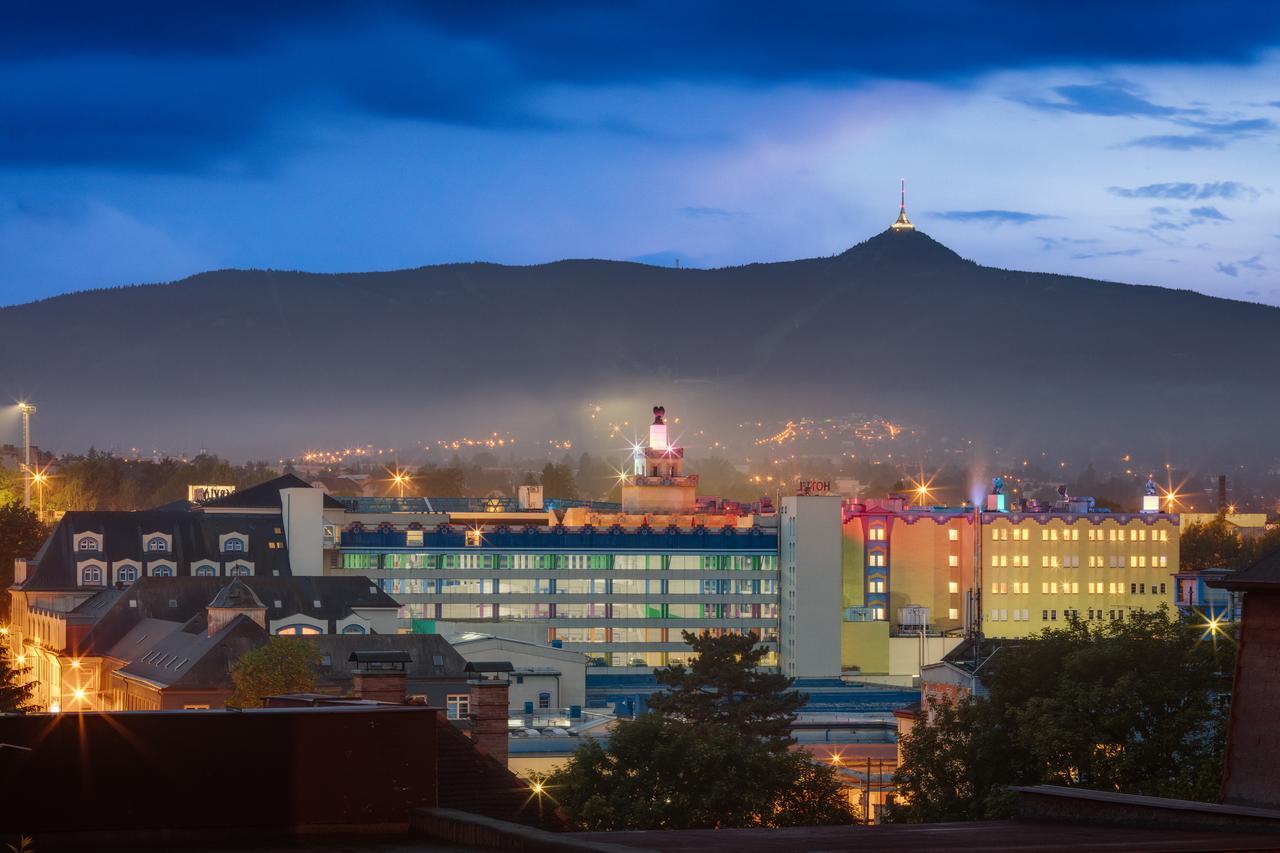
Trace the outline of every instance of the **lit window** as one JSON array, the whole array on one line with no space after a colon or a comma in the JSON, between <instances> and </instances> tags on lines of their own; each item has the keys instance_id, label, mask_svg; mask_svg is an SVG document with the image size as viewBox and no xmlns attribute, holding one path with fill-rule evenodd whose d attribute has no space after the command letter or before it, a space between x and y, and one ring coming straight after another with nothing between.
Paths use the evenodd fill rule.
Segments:
<instances>
[{"instance_id":1,"label":"lit window","mask_svg":"<svg viewBox=\"0 0 1280 853\"><path fill-rule=\"evenodd\" d=\"M285 626L277 630L277 634L283 636L308 636L319 635L322 633L320 629L312 625L300 624L294 624Z\"/></svg>"},{"instance_id":2,"label":"lit window","mask_svg":"<svg viewBox=\"0 0 1280 853\"><path fill-rule=\"evenodd\" d=\"M959 567L959 557L956 555L950 555L948 558L948 565L951 567Z\"/></svg>"},{"instance_id":3,"label":"lit window","mask_svg":"<svg viewBox=\"0 0 1280 853\"><path fill-rule=\"evenodd\" d=\"M465 532L465 547L479 547L483 545L483 538L482 531L477 528L468 528Z\"/></svg>"},{"instance_id":4,"label":"lit window","mask_svg":"<svg viewBox=\"0 0 1280 853\"><path fill-rule=\"evenodd\" d=\"M948 537L950 541L958 541L960 537L959 534L959 530L952 528L948 530Z\"/></svg>"},{"instance_id":5,"label":"lit window","mask_svg":"<svg viewBox=\"0 0 1280 853\"><path fill-rule=\"evenodd\" d=\"M874 541L885 541L886 537L886 529L882 526L873 526L869 528L869 538Z\"/></svg>"},{"instance_id":6,"label":"lit window","mask_svg":"<svg viewBox=\"0 0 1280 853\"><path fill-rule=\"evenodd\" d=\"M959 617L959 610L956 608L950 608L948 611L948 618L951 620L957 620Z\"/></svg>"},{"instance_id":7,"label":"lit window","mask_svg":"<svg viewBox=\"0 0 1280 853\"><path fill-rule=\"evenodd\" d=\"M448 694L446 698L447 719L464 719L469 716L470 710L470 694Z\"/></svg>"},{"instance_id":8,"label":"lit window","mask_svg":"<svg viewBox=\"0 0 1280 853\"><path fill-rule=\"evenodd\" d=\"M949 584L949 594L959 594L959 583L952 580Z\"/></svg>"}]
</instances>

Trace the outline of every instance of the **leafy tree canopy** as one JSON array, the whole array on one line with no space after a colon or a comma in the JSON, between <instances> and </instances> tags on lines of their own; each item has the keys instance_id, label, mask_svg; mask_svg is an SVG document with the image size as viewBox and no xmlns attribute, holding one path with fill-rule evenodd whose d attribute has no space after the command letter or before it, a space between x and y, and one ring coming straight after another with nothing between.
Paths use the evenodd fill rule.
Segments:
<instances>
[{"instance_id":1,"label":"leafy tree canopy","mask_svg":"<svg viewBox=\"0 0 1280 853\"><path fill-rule=\"evenodd\" d=\"M686 636L700 657L691 667L680 666L658 671L659 682L672 688L650 699L651 711L631 721L619 721L605 745L593 739L586 741L569 761L546 780L546 790L582 829L592 830L658 829L848 824L857 817L833 768L813 763L806 752L788 750L790 723L805 697L788 692L791 680L755 671L762 655L756 635Z\"/></svg>"},{"instance_id":2,"label":"leafy tree canopy","mask_svg":"<svg viewBox=\"0 0 1280 853\"><path fill-rule=\"evenodd\" d=\"M28 558L33 557L48 534L47 528L39 520L34 512L25 508L17 499L0 505L0 622L8 622L10 599L7 591L14 581L14 561L18 558Z\"/></svg>"},{"instance_id":3,"label":"leafy tree canopy","mask_svg":"<svg viewBox=\"0 0 1280 853\"><path fill-rule=\"evenodd\" d=\"M1222 759L1234 645L1229 639L1206 635L1204 626L1169 618L1164 607L1155 612L1137 612L1127 619L1098 626L1076 621L1064 629L1049 630L1019 646L1004 648L988 665L988 696L925 709L931 721L918 724L901 741L903 760L895 778L903 801L894 811L894 819L915 822L982 819L1003 816L1007 800L1002 786L1046 783L1178 798L1211 799L1216 794Z\"/></svg>"},{"instance_id":4,"label":"leafy tree canopy","mask_svg":"<svg viewBox=\"0 0 1280 853\"><path fill-rule=\"evenodd\" d=\"M17 666L7 644L0 642L0 713L22 713L31 709L30 701L34 690L34 685L30 683L23 683L20 679L27 673L29 668Z\"/></svg>"},{"instance_id":5,"label":"leafy tree canopy","mask_svg":"<svg viewBox=\"0 0 1280 853\"><path fill-rule=\"evenodd\" d=\"M297 638L273 637L266 644L241 656L231 671L235 689L227 704L244 708L262 707L262 697L283 693L306 692L315 690L315 677L313 668L319 661L319 655L314 644L305 639Z\"/></svg>"}]
</instances>

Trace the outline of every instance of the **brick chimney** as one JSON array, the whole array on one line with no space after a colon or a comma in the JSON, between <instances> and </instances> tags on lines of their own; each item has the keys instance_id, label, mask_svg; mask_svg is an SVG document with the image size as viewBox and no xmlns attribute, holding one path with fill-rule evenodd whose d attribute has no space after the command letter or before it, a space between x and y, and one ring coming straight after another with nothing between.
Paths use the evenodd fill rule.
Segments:
<instances>
[{"instance_id":1,"label":"brick chimney","mask_svg":"<svg viewBox=\"0 0 1280 853\"><path fill-rule=\"evenodd\" d=\"M413 661L407 651L352 651L347 661L353 664L353 690L356 698L404 705L406 695L407 665Z\"/></svg>"},{"instance_id":2,"label":"brick chimney","mask_svg":"<svg viewBox=\"0 0 1280 853\"><path fill-rule=\"evenodd\" d=\"M469 662L464 669L475 676L470 682L470 719L472 740L481 748L504 766L508 765L509 751L509 674L512 670L511 662Z\"/></svg>"}]
</instances>

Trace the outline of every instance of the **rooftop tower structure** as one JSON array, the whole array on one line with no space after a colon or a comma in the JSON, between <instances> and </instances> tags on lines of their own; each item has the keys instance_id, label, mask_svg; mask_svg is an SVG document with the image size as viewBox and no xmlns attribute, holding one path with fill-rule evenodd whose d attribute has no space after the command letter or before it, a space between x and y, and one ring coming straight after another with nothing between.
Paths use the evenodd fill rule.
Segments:
<instances>
[{"instance_id":1,"label":"rooftop tower structure","mask_svg":"<svg viewBox=\"0 0 1280 853\"><path fill-rule=\"evenodd\" d=\"M622 508L624 513L687 514L695 511L698 476L683 474L684 449L673 444L669 436L664 406L654 406L654 421L650 427L648 446L637 447L633 455L633 473L624 479L622 491Z\"/></svg>"},{"instance_id":2,"label":"rooftop tower structure","mask_svg":"<svg viewBox=\"0 0 1280 853\"><path fill-rule=\"evenodd\" d=\"M900 212L898 218L891 226L891 230L896 231L914 231L915 227L908 218L905 209L905 179L901 179L900 186Z\"/></svg>"}]
</instances>

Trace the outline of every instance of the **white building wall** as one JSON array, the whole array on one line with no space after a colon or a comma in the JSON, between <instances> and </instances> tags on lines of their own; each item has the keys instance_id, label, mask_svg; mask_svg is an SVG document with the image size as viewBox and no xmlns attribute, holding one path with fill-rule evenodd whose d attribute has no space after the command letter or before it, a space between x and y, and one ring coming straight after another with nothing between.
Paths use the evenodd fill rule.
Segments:
<instances>
[{"instance_id":1,"label":"white building wall","mask_svg":"<svg viewBox=\"0 0 1280 853\"><path fill-rule=\"evenodd\" d=\"M841 558L841 499L836 496L788 496L782 498L779 514L780 620L780 663L783 674L792 677L839 677L841 673L841 633L842 611Z\"/></svg>"},{"instance_id":2,"label":"white building wall","mask_svg":"<svg viewBox=\"0 0 1280 853\"><path fill-rule=\"evenodd\" d=\"M321 490L312 488L281 489L282 518L289 554L290 569L293 576L318 576L323 574L323 502L324 494Z\"/></svg>"}]
</instances>

